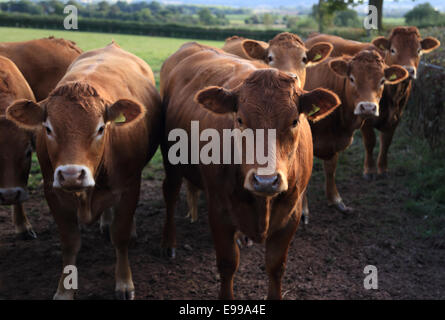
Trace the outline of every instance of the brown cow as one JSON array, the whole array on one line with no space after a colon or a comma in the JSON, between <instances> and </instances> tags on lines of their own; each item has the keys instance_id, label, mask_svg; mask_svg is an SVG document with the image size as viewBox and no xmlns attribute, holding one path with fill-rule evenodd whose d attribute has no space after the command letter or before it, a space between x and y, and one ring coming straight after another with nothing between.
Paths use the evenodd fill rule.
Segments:
<instances>
[{"instance_id":1,"label":"brown cow","mask_svg":"<svg viewBox=\"0 0 445 320\"><path fill-rule=\"evenodd\" d=\"M63 39L57 39L52 37L22 42L0 42L0 56L4 56L12 60L22 73L34 93L35 97L38 101L45 99L65 74L70 64L82 53L81 49L77 47L75 43L71 41Z\"/></svg>"},{"instance_id":2,"label":"brown cow","mask_svg":"<svg viewBox=\"0 0 445 320\"><path fill-rule=\"evenodd\" d=\"M330 55L333 46L328 42L323 43L319 42L308 49L300 38L296 35L288 32L284 32L277 35L267 43L235 36L227 39L222 49L227 52L231 53L243 58L251 60L259 60L279 70L295 74L300 82L300 87L304 87L306 76L306 68L317 64L321 62Z\"/></svg>"},{"instance_id":3,"label":"brown cow","mask_svg":"<svg viewBox=\"0 0 445 320\"><path fill-rule=\"evenodd\" d=\"M392 30L388 38L383 37L379 37L373 40L371 44L352 41L339 38L334 36L322 35L310 38L306 43L312 45L318 42L329 42L333 44L334 48L331 56L339 56L343 54L355 54L364 48L368 48L373 45L379 49L387 65L403 65L409 72L409 78L395 86L391 85L385 87L382 98L380 102L380 113L379 117L367 120L364 124L361 129L366 152L364 166L364 177L368 180L373 179L376 173L380 176L387 176L387 157L389 148L395 131L399 123L405 107L410 95L412 84L412 80L416 79L418 66L422 54L430 52L440 46L440 42L436 39L432 37L428 37L421 39L420 33L416 27L397 27ZM380 149L377 162L377 170L373 156L373 152L376 142L375 128L381 132L380 139Z\"/></svg>"},{"instance_id":4,"label":"brown cow","mask_svg":"<svg viewBox=\"0 0 445 320\"><path fill-rule=\"evenodd\" d=\"M13 222L16 234L20 237L26 239L37 238L28 220L24 209L23 202L28 198L27 185L33 148L33 138L31 133L18 127L12 122L5 118L5 110L11 103L18 99L27 99L31 101L35 101L34 95L24 77L12 61L7 58L0 56L0 205L13 205Z\"/></svg>"},{"instance_id":5,"label":"brown cow","mask_svg":"<svg viewBox=\"0 0 445 320\"><path fill-rule=\"evenodd\" d=\"M163 103L165 118L165 133L161 145L166 175L163 185L167 214L164 228L163 247L173 256L176 245L176 234L174 222L174 211L183 177L205 191L207 198L209 219L216 252L217 264L220 274L221 284L219 298L233 299L233 278L239 262L239 249L235 242L235 233L239 230L256 242L266 242L266 270L269 276L268 299L281 299L281 281L284 271L289 244L301 218L302 196L310 177L313 158L311 133L307 118L316 121L331 113L339 103L338 96L322 88L307 92L299 88L294 78L276 69L264 68L259 64L230 55L221 50L189 42L166 60L165 64L177 66L167 72L161 68L161 80L164 90ZM210 130L223 138L225 130L238 129L240 133L258 135L254 130L263 129L268 132L276 128L276 144L269 141L266 146L260 143L255 146L274 150L275 170L270 174L262 174L257 159L250 163L244 162L237 164L200 163L194 164L173 162L171 156L176 154L170 134L179 129L187 137L193 135L193 121L198 121L200 135ZM186 142L186 160L194 159L192 151L202 153L205 146L202 140L197 150ZM228 152L220 143L210 153ZM183 49L196 52L189 56L182 55ZM229 143L230 155L233 155L233 145ZM243 152L245 159L248 154Z\"/></svg>"},{"instance_id":6,"label":"brown cow","mask_svg":"<svg viewBox=\"0 0 445 320\"><path fill-rule=\"evenodd\" d=\"M111 228L111 237L116 250L116 294L119 299L134 299L134 288L128 258L128 246L134 214L139 196L141 171L155 152L159 142L161 116L160 97L156 90L153 73L148 65L141 59L123 50L113 42L105 48L86 52L73 62L66 74L46 100L37 104L28 100L17 101L7 109L7 117L21 126L38 130L36 148L44 179L45 195L60 232L62 246L63 266L76 265L76 257L80 247L80 233L79 224L91 224L99 218L100 214L110 208L114 208L114 218ZM73 299L73 290L63 287L66 274L62 274L54 299Z\"/></svg>"},{"instance_id":7,"label":"brown cow","mask_svg":"<svg viewBox=\"0 0 445 320\"><path fill-rule=\"evenodd\" d=\"M308 75L305 89L309 90L318 87L327 88L338 94L343 104L329 117L319 122L311 124L312 134L314 142L314 155L324 160L324 166L326 181L326 192L329 204L343 212L352 211L344 203L337 190L335 182L335 172L339 152L343 151L351 144L354 131L360 128L365 119L379 116L379 101L383 92L384 84L394 85L408 77L408 72L401 66L395 66L388 67L377 52L365 50L360 52L353 57L329 58L319 65L314 67ZM304 217L308 217L307 201L304 203Z\"/></svg>"},{"instance_id":8,"label":"brown cow","mask_svg":"<svg viewBox=\"0 0 445 320\"><path fill-rule=\"evenodd\" d=\"M308 50L300 38L296 35L288 32L284 32L276 35L269 43L261 41L246 39L242 37L234 36L227 39L222 49L227 52L235 55L244 59L253 60L264 65L260 67L273 67L296 76L299 87L303 87L306 80L306 68L316 65L328 57L332 49L332 45L328 42L324 43L317 43ZM189 210L187 217L191 217L192 222L196 221L198 216L198 206L197 202L199 191L193 184L187 182L187 199ZM181 59L194 53L195 47L191 46L177 52L177 59ZM164 67L165 72L169 72L175 65L176 59L165 62ZM163 94L162 82L161 84L161 97Z\"/></svg>"}]
</instances>

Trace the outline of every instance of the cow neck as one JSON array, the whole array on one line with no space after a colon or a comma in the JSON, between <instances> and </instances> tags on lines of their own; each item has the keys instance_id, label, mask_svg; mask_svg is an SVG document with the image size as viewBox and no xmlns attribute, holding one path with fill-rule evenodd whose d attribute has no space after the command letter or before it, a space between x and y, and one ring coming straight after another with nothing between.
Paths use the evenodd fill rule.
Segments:
<instances>
[{"instance_id":1,"label":"cow neck","mask_svg":"<svg viewBox=\"0 0 445 320\"><path fill-rule=\"evenodd\" d=\"M358 129L357 122L359 121L359 117L355 115L350 116L344 114L349 112L346 111L345 105L349 104L349 102L346 93L346 84L347 78L344 78L343 83L342 93L342 97L343 99L340 107L335 111L333 112L338 112L339 116L338 117L339 121L335 127L335 129L333 125L333 129L336 130L339 128L349 133L353 132L356 129Z\"/></svg>"}]
</instances>

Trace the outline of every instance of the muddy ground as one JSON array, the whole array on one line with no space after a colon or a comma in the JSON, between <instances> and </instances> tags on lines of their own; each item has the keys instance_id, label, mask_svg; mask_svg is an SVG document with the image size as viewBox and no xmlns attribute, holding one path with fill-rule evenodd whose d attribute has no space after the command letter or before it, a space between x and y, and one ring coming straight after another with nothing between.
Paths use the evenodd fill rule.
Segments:
<instances>
[{"instance_id":1,"label":"muddy ground","mask_svg":"<svg viewBox=\"0 0 445 320\"><path fill-rule=\"evenodd\" d=\"M362 179L360 165L350 165L359 161L348 161L348 157L355 157L359 146L342 156L343 160L339 168L342 174L338 182L340 192L347 203L355 208L355 214L345 215L327 207L324 195L322 165L317 161L309 190L310 224L306 227L299 227L290 248L286 272L283 281L284 299L445 299L445 245L443 239L424 236L422 226L428 217L407 212L404 205L410 195L401 179L406 173L403 167L394 169L389 179L366 182ZM183 191L177 212L178 247L177 258L172 261L158 256L165 211L162 196L160 178L143 181L140 203L137 210L137 242L130 248L130 258L137 299L216 299L218 289L218 277L213 246L206 214L206 200L202 197L200 201L200 218L194 225L184 218L186 211L185 195ZM61 270L61 253L57 229L44 200L41 188L34 188L26 205L30 219L38 236L37 240L29 241L17 240L13 232L9 208L0 207L0 299L48 299L53 297ZM79 287L76 299L112 299L114 295L114 271L115 255L111 244L98 232L100 227L96 224L83 231L81 252L78 257ZM261 245L241 249L241 263L235 279L235 298L240 299L263 299L267 293L267 278L264 270L264 251ZM376 265L378 272L378 290L365 290L363 284L365 276L363 272L366 265Z\"/></svg>"}]
</instances>

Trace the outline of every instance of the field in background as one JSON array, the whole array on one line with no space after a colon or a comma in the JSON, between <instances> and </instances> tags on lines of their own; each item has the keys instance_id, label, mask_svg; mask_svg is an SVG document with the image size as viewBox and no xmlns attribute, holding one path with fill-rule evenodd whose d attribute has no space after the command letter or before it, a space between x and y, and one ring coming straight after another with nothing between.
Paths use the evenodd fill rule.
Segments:
<instances>
[{"instance_id":1,"label":"field in background","mask_svg":"<svg viewBox=\"0 0 445 320\"><path fill-rule=\"evenodd\" d=\"M136 55L146 61L151 67L155 75L157 83L159 83L159 72L163 62L166 59L179 48L182 44L194 40L188 39L183 39L156 37L130 35L99 33L64 31L36 29L13 28L0 27L0 38L2 42L17 41L23 41L45 37L52 36L65 38L76 42L81 49L85 51L103 47L110 43L114 39L122 48ZM199 40L200 43L221 47L223 43L219 41L211 41Z\"/></svg>"}]
</instances>

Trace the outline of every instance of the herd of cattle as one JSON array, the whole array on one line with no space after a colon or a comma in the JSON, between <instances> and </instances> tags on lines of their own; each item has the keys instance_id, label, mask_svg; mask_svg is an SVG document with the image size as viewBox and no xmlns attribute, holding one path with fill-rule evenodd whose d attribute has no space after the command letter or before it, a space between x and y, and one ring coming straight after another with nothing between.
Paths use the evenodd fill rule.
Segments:
<instances>
[{"instance_id":1,"label":"herd of cattle","mask_svg":"<svg viewBox=\"0 0 445 320\"><path fill-rule=\"evenodd\" d=\"M336 187L335 176L338 155L350 145L355 130L361 129L365 148L364 178L386 175L388 150L409 96L421 55L432 51L441 44L432 36L422 39L416 27L397 27L386 37L378 37L368 44L315 33L304 42L296 35L282 32L267 43L234 36L227 39L222 50L193 42L185 44L164 62L160 76L160 95L156 88L152 70L143 60L122 49L114 42L104 48L83 53L73 42L52 37L24 42L0 43L0 204L12 206L15 232L26 239L36 237L22 205L28 196L26 189L32 153L36 151L43 177L45 197L60 232L63 266L75 265L81 242L80 225L101 221L101 228L108 229L116 252L116 296L121 299L134 299L134 288L128 257L128 245L135 227L133 218L139 198L142 171L160 145L164 161L165 175L163 191L167 213L163 233L162 247L167 255L175 256L176 238L174 214L182 182L186 181L189 213L194 221L197 217L197 199L200 189L206 193L208 213L220 276L220 298L233 299L233 279L239 263L239 249L236 243L239 233L266 246L266 270L269 278L268 299L281 299L281 280L285 269L288 247L301 219L308 224L309 212L305 191L311 175L314 154L324 162L326 192L328 204L345 213L352 210L343 201ZM276 129L276 171L270 175L259 174L259 163L225 164L171 164L167 156L172 143L167 137L171 130L181 128L190 134L192 121L199 121L201 131L211 127L221 133L224 129ZM74 290L64 288L66 273L62 273L54 299L73 299ZM380 130L380 150L376 164L372 155L376 140L374 128Z\"/></svg>"}]
</instances>

